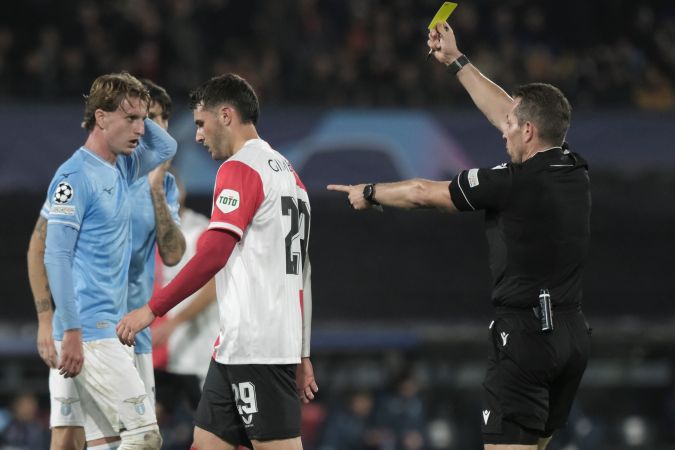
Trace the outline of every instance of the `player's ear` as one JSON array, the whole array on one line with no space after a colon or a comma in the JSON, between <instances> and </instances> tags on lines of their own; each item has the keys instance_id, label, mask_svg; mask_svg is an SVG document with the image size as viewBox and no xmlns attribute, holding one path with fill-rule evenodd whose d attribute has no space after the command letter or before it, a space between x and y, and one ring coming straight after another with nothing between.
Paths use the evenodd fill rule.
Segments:
<instances>
[{"instance_id":1,"label":"player's ear","mask_svg":"<svg viewBox=\"0 0 675 450\"><path fill-rule=\"evenodd\" d=\"M101 129L105 129L105 120L106 116L105 112L101 109L97 109L94 113L95 123L95 125Z\"/></svg>"},{"instance_id":2,"label":"player's ear","mask_svg":"<svg viewBox=\"0 0 675 450\"><path fill-rule=\"evenodd\" d=\"M233 117L234 110L230 106L224 105L223 105L219 108L218 113L219 117L223 120L224 125L228 126L231 124Z\"/></svg>"}]
</instances>

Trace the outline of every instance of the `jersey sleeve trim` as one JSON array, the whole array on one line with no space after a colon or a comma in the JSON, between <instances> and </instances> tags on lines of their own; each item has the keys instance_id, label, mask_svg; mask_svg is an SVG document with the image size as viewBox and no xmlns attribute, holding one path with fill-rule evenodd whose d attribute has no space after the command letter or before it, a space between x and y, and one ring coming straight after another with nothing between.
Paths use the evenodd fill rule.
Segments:
<instances>
[{"instance_id":1,"label":"jersey sleeve trim","mask_svg":"<svg viewBox=\"0 0 675 450\"><path fill-rule=\"evenodd\" d=\"M208 229L222 229L234 232L235 233L241 238L243 234L243 231L238 227L232 224L231 224L224 222L211 222L208 227Z\"/></svg>"},{"instance_id":2,"label":"jersey sleeve trim","mask_svg":"<svg viewBox=\"0 0 675 450\"><path fill-rule=\"evenodd\" d=\"M452 187L455 183L456 184L466 203L471 209L471 210L475 211L476 209L471 203L468 198L464 191L464 190L461 184L461 180L462 176L466 171L462 171L456 178L454 183L451 183L449 186L451 198L453 193ZM457 201L453 203L457 204Z\"/></svg>"},{"instance_id":3,"label":"jersey sleeve trim","mask_svg":"<svg viewBox=\"0 0 675 450\"><path fill-rule=\"evenodd\" d=\"M69 226L79 231L80 229L80 225L72 222L60 220L50 219L48 219L48 223L51 224L60 224L64 225Z\"/></svg>"}]
</instances>

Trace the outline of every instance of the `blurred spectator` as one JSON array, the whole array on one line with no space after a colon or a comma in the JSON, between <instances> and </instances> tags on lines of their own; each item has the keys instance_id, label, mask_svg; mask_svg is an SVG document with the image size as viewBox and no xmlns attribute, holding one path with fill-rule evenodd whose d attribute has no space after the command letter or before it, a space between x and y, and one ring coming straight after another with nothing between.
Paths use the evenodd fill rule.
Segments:
<instances>
[{"instance_id":1,"label":"blurred spectator","mask_svg":"<svg viewBox=\"0 0 675 450\"><path fill-rule=\"evenodd\" d=\"M106 2L48 2L28 0L14 8L0 25L0 96L68 97L74 92L84 92L90 81L102 72L125 70L159 81L180 98L199 81L223 71L235 71L250 79L267 104L284 103L324 106L422 106L470 102L440 68L425 63L426 26L438 6L439 1L362 1L308 0L232 2L227 0ZM461 4L450 20L466 41L466 52L498 83L512 89L517 81L549 81L561 86L575 107L636 107L655 110L673 109L673 88L670 82L675 76L675 4L663 1L641 2L633 8L624 8L612 0L555 2L484 0ZM36 16L32 9L39 8L43 14Z\"/></svg>"},{"instance_id":2,"label":"blurred spectator","mask_svg":"<svg viewBox=\"0 0 675 450\"><path fill-rule=\"evenodd\" d=\"M373 425L373 413L374 399L371 392L363 390L350 394L345 405L341 405L328 416L318 450L380 450L386 448L381 445L381 436L375 429Z\"/></svg>"},{"instance_id":3,"label":"blurred spectator","mask_svg":"<svg viewBox=\"0 0 675 450\"><path fill-rule=\"evenodd\" d=\"M8 424L4 429L0 435L0 448L10 448L14 450L43 450L49 448L49 433L45 421L38 418L39 406L36 397L31 393L24 393L15 397L12 403L12 417Z\"/></svg>"},{"instance_id":4,"label":"blurred spectator","mask_svg":"<svg viewBox=\"0 0 675 450\"><path fill-rule=\"evenodd\" d=\"M412 374L406 373L400 378L391 392L386 393L378 404L375 414L375 424L386 436L390 436L394 444L390 449L403 450L420 450L426 447L426 438L425 433L426 423L425 406L420 396L420 388L419 383Z\"/></svg>"}]
</instances>

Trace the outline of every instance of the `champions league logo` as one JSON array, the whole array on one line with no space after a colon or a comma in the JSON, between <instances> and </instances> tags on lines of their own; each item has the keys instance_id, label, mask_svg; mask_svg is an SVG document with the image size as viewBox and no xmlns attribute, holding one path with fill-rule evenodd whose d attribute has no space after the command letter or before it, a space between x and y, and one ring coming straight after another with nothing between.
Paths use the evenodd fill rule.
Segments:
<instances>
[{"instance_id":1,"label":"champions league logo","mask_svg":"<svg viewBox=\"0 0 675 450\"><path fill-rule=\"evenodd\" d=\"M74 194L73 189L69 183L62 181L58 185L55 191L54 196L54 201L59 204L64 204L69 202Z\"/></svg>"}]
</instances>

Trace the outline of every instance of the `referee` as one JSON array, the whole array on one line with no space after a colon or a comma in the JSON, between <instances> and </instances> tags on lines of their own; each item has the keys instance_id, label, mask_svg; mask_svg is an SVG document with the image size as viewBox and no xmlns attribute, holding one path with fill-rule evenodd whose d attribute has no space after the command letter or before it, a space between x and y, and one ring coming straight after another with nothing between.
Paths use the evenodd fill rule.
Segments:
<instances>
[{"instance_id":1,"label":"referee","mask_svg":"<svg viewBox=\"0 0 675 450\"><path fill-rule=\"evenodd\" d=\"M502 133L511 162L489 169L462 170L452 181L408 180L392 183L350 185L329 185L328 189L347 193L352 207L359 210L381 205L407 209L436 207L449 212L484 210L490 265L493 278L492 300L496 315L490 326L488 368L483 384L483 411L476 419L481 421L485 450L544 450L554 431L565 424L589 357L590 331L581 310L582 278L589 245L591 200L587 163L581 156L568 150L564 140L570 123L571 107L561 91L548 84L533 83L517 88L511 97L474 67L458 49L452 29L444 21L430 32L428 44L436 59L458 78L477 106Z\"/></svg>"}]
</instances>

